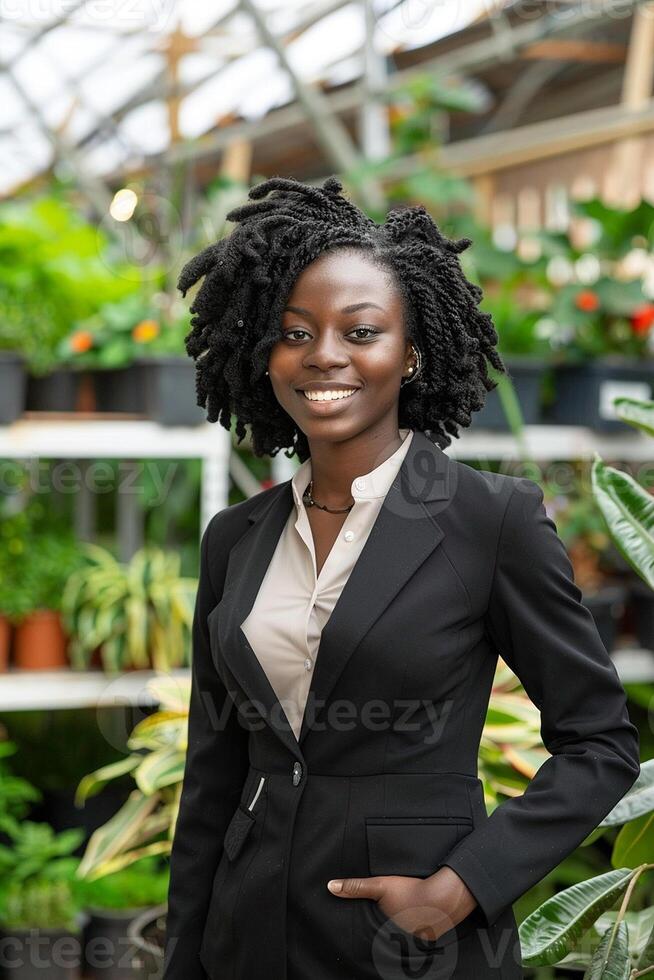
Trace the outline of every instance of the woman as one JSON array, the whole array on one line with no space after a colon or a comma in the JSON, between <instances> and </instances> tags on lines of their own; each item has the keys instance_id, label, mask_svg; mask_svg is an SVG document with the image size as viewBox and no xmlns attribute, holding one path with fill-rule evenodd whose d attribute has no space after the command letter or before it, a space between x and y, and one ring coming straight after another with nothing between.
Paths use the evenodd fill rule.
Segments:
<instances>
[{"instance_id":1,"label":"woman","mask_svg":"<svg viewBox=\"0 0 654 980\"><path fill-rule=\"evenodd\" d=\"M249 190L250 202L229 212L235 230L188 263L179 280L184 293L202 277L186 348L197 361L198 402L241 439L250 425L255 454L296 453L302 463L293 478L215 515L204 533L195 621L188 752L172 856L164 980L386 980L409 977L512 980L523 976L513 903L578 845L627 791L639 773L638 732L629 720L624 691L573 579L569 559L534 481L477 470L443 452L492 389L486 362L503 371L491 317L477 309L482 290L465 279L457 256L471 240L447 241L422 206L392 210L379 226L345 199L334 176L319 189L277 176ZM498 655L513 668L541 713L543 740L551 754L523 793L487 814L476 760Z\"/></svg>"}]
</instances>

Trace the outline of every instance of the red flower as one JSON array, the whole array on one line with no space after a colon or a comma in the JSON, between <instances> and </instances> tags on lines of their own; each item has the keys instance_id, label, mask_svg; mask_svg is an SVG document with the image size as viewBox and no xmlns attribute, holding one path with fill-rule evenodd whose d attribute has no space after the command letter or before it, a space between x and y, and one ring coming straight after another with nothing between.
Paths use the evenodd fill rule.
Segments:
<instances>
[{"instance_id":1,"label":"red flower","mask_svg":"<svg viewBox=\"0 0 654 980\"><path fill-rule=\"evenodd\" d=\"M654 323L654 304L646 303L636 309L631 316L631 322L634 333L641 336L646 335Z\"/></svg>"},{"instance_id":2,"label":"red flower","mask_svg":"<svg viewBox=\"0 0 654 980\"><path fill-rule=\"evenodd\" d=\"M575 305L581 310L585 312L593 312L600 308L600 303L599 298L596 293L590 290L582 290L575 296Z\"/></svg>"}]
</instances>

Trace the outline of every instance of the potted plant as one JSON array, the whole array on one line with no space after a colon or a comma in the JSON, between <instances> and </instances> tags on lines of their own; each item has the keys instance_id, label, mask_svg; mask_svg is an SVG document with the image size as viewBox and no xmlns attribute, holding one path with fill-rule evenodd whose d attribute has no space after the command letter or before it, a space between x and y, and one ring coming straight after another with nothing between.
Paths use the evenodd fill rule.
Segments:
<instances>
[{"instance_id":1,"label":"potted plant","mask_svg":"<svg viewBox=\"0 0 654 980\"><path fill-rule=\"evenodd\" d=\"M138 975L131 962L137 951L128 934L129 927L133 920L145 912L166 902L169 876L168 871L160 866L156 858L144 858L116 872L91 880L83 880L80 887L85 909L89 916L84 938L85 958L90 976L111 980L130 980Z\"/></svg>"},{"instance_id":2,"label":"potted plant","mask_svg":"<svg viewBox=\"0 0 654 980\"><path fill-rule=\"evenodd\" d=\"M51 528L49 515L40 500L32 498L22 510L4 517L0 531L0 611L15 627L13 656L14 666L23 669L50 669L67 665L67 642L61 619L61 596L68 577L80 565L81 559L78 544L72 532L63 526Z\"/></svg>"},{"instance_id":3,"label":"potted plant","mask_svg":"<svg viewBox=\"0 0 654 980\"><path fill-rule=\"evenodd\" d=\"M0 409L6 422L10 404L15 418L25 407L37 410L74 410L76 402L79 374L58 353L59 343L76 320L90 316L100 305L133 292L137 284L133 268L108 260L107 239L96 227L86 221L56 195L50 195L27 202L5 202L0 208L0 348L5 352L0 359L3 383L0 387ZM29 379L19 380L18 355L29 371ZM9 387L9 363L12 367L13 389Z\"/></svg>"},{"instance_id":4,"label":"potted plant","mask_svg":"<svg viewBox=\"0 0 654 980\"><path fill-rule=\"evenodd\" d=\"M79 863L78 859L69 856L81 841L84 833L75 827L57 836L47 824L4 817L2 824L11 844L0 844L0 926L4 958L16 980L34 980L41 977L50 980L70 980L71 975L77 975L81 961L81 939L85 919L76 890L75 871Z\"/></svg>"},{"instance_id":5,"label":"potted plant","mask_svg":"<svg viewBox=\"0 0 654 980\"><path fill-rule=\"evenodd\" d=\"M520 249L520 243L510 242L510 246L497 240L496 233L479 223L472 213L463 212L452 217L452 231L455 237L470 237L475 247L460 254L460 261L469 279L479 285L483 293L479 306L481 310L490 314L498 336L498 348L509 375L500 375L489 366L489 374L498 381L498 386L486 395L484 406L473 417L473 426L495 430L515 429L524 424L534 425L542 422L542 410L553 346L551 324L546 315L549 303L548 291L543 288L543 265L539 248L531 255L529 249Z\"/></svg>"},{"instance_id":6,"label":"potted plant","mask_svg":"<svg viewBox=\"0 0 654 980\"><path fill-rule=\"evenodd\" d=\"M84 544L82 548L82 566L70 575L63 592L62 605L64 623L70 635L70 658L74 669L88 669L97 649L104 669L108 673L131 669L154 669L165 671L188 664L194 599L198 580L179 576L180 556L154 548L141 548L127 565L119 563L107 550L93 544Z\"/></svg>"},{"instance_id":7,"label":"potted plant","mask_svg":"<svg viewBox=\"0 0 654 980\"><path fill-rule=\"evenodd\" d=\"M185 353L184 338L190 329L183 310L165 294L156 294L152 298L131 297L118 304L107 305L88 321L79 325L63 340L60 348L61 356L70 358L93 372L97 411L126 412L142 414L164 425L194 425L205 421L205 414L196 403L195 364Z\"/></svg>"},{"instance_id":8,"label":"potted plant","mask_svg":"<svg viewBox=\"0 0 654 980\"><path fill-rule=\"evenodd\" d=\"M596 199L573 202L574 216L591 230L592 252L586 239L575 242L572 229L565 233L540 233L547 261L547 279L551 295L550 317L566 342L554 357L554 382L547 414L548 421L559 424L586 425L601 431L626 432L628 428L616 414L613 400L620 395L637 399L650 399L654 374L651 327L654 323L654 266L648 251L654 218L654 207L645 200L631 211L614 210Z\"/></svg>"}]
</instances>

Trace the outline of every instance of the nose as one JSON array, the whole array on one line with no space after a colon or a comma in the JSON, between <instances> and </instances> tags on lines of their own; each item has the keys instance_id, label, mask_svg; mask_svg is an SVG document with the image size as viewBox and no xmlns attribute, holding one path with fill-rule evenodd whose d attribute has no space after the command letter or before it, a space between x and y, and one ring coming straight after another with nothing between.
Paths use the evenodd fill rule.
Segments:
<instances>
[{"instance_id":1,"label":"nose","mask_svg":"<svg viewBox=\"0 0 654 980\"><path fill-rule=\"evenodd\" d=\"M333 332L325 331L310 344L306 347L303 362L304 367L315 367L322 371L327 371L333 368L347 366L350 362L349 354L344 348L337 335Z\"/></svg>"}]
</instances>

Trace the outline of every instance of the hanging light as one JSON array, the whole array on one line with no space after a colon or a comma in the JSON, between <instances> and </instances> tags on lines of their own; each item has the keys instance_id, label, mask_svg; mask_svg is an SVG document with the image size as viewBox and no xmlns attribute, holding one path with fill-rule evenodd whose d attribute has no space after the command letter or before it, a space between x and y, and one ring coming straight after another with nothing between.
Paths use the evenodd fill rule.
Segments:
<instances>
[{"instance_id":1,"label":"hanging light","mask_svg":"<svg viewBox=\"0 0 654 980\"><path fill-rule=\"evenodd\" d=\"M135 192L128 188L122 188L116 192L111 203L109 210L111 216L117 221L127 221L132 217L138 202L138 198Z\"/></svg>"}]
</instances>

